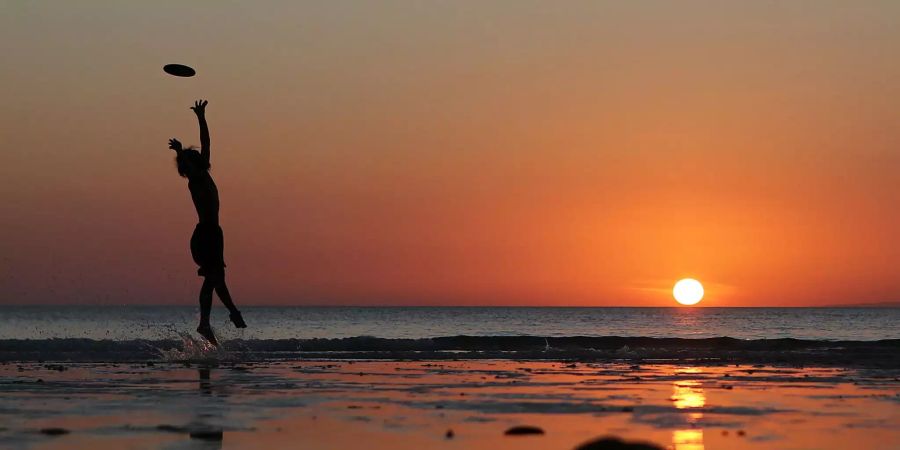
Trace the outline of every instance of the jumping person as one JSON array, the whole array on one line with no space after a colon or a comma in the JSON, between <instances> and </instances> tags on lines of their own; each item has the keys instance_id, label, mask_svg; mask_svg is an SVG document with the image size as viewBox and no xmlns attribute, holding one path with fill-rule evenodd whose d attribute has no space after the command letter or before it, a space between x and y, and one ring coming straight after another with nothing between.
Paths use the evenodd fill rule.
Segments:
<instances>
[{"instance_id":1,"label":"jumping person","mask_svg":"<svg viewBox=\"0 0 900 450\"><path fill-rule=\"evenodd\" d=\"M229 311L231 320L237 328L247 328L240 312L233 303L225 281L225 266L223 254L223 233L219 223L219 199L217 187L209 172L210 166L210 137L205 115L205 111L208 101L198 99L191 108L197 116L199 122L201 146L200 153L192 147L185 149L177 139L170 139L168 147L176 152L176 164L179 175L188 179L188 187L199 219L189 243L193 259L199 266L198 274L204 278L199 297L201 316L197 332L214 345L218 345L210 324L210 315L213 291L217 293L219 298Z\"/></svg>"}]
</instances>

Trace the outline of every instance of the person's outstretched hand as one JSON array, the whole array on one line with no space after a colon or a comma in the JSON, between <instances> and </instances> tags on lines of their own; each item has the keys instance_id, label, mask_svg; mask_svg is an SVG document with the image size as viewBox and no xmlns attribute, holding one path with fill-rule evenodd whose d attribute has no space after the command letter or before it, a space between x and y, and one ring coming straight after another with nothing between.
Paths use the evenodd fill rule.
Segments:
<instances>
[{"instance_id":1,"label":"person's outstretched hand","mask_svg":"<svg viewBox=\"0 0 900 450\"><path fill-rule=\"evenodd\" d=\"M198 117L206 115L205 114L205 109L208 103L208 101L204 100L197 100L194 104L190 109L192 109Z\"/></svg>"},{"instance_id":2,"label":"person's outstretched hand","mask_svg":"<svg viewBox=\"0 0 900 450\"><path fill-rule=\"evenodd\" d=\"M177 152L182 151L182 144L177 139L173 138L172 137L169 141L169 148L176 151Z\"/></svg>"}]
</instances>

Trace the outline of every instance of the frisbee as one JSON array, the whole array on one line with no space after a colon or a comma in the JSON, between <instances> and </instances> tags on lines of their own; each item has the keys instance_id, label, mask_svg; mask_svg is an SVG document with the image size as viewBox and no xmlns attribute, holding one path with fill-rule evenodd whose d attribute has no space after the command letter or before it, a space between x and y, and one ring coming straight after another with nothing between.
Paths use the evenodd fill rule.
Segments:
<instances>
[{"instance_id":1,"label":"frisbee","mask_svg":"<svg viewBox=\"0 0 900 450\"><path fill-rule=\"evenodd\" d=\"M195 75L196 71L192 68L188 66L180 64L168 64L163 67L163 70L170 75L181 77L191 77Z\"/></svg>"}]
</instances>

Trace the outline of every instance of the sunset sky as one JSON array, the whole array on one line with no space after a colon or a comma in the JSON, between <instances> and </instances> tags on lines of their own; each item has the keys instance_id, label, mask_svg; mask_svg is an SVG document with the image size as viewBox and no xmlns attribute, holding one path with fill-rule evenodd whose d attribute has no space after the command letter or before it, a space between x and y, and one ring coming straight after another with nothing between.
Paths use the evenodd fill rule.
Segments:
<instances>
[{"instance_id":1,"label":"sunset sky","mask_svg":"<svg viewBox=\"0 0 900 450\"><path fill-rule=\"evenodd\" d=\"M187 246L196 218L185 181L177 175L168 138L199 145L196 119L188 108L197 97L209 99L213 175L219 185L229 284L239 304L672 306L671 284L683 277L697 278L706 286L705 306L799 306L900 301L900 1L668 1L226 2L0 2L0 304L195 304L200 281ZM198 76L183 80L163 74L161 66L174 62L195 66Z\"/></svg>"}]
</instances>

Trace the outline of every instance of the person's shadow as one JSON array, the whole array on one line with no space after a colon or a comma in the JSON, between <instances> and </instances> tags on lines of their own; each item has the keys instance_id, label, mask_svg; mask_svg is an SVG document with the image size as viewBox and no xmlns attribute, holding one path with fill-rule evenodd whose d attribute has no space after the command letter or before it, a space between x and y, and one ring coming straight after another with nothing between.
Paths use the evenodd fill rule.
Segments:
<instances>
[{"instance_id":1,"label":"person's shadow","mask_svg":"<svg viewBox=\"0 0 900 450\"><path fill-rule=\"evenodd\" d=\"M198 369L198 386L200 397L197 403L198 408L195 413L195 417L188 429L191 444L190 448L194 449L215 450L221 449L224 441L224 431L220 426L206 423L207 414L203 412L208 401L216 402L213 396L214 387L211 375L212 368L208 366L200 366Z\"/></svg>"},{"instance_id":2,"label":"person's shadow","mask_svg":"<svg viewBox=\"0 0 900 450\"><path fill-rule=\"evenodd\" d=\"M198 370L199 388L201 395L205 397L212 395L212 385L210 375L212 370L208 367L199 367Z\"/></svg>"},{"instance_id":3,"label":"person's shadow","mask_svg":"<svg viewBox=\"0 0 900 450\"><path fill-rule=\"evenodd\" d=\"M193 410L193 420L183 426L168 426L164 431L176 432L183 435L187 435L186 439L180 439L165 446L166 450L196 449L209 450L221 450L224 439L224 431L221 425L210 423L210 419L214 420L220 418L224 409L221 397L225 394L218 394L212 378L213 366L198 366L198 386L199 396L189 399L189 403L185 405L185 409Z\"/></svg>"}]
</instances>

